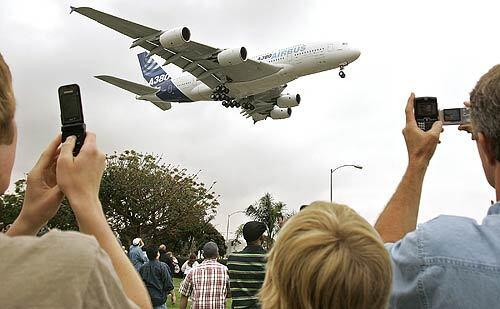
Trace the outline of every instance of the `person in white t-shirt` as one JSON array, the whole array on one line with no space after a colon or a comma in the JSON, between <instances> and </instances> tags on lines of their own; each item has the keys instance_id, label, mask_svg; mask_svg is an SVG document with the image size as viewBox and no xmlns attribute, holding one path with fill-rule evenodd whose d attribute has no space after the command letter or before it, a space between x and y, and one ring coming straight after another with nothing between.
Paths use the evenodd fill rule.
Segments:
<instances>
[{"instance_id":1,"label":"person in white t-shirt","mask_svg":"<svg viewBox=\"0 0 500 309\"><path fill-rule=\"evenodd\" d=\"M195 267L199 265L199 264L196 259L196 255L192 253L191 252L189 259L182 265L181 270L183 272L184 276L187 276L191 270Z\"/></svg>"}]
</instances>

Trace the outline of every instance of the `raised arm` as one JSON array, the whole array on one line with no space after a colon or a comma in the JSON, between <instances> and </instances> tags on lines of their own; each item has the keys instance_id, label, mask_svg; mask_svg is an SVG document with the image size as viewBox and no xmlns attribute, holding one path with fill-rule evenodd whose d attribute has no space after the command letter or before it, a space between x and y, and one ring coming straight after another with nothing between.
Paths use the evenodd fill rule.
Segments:
<instances>
[{"instance_id":1,"label":"raised arm","mask_svg":"<svg viewBox=\"0 0 500 309\"><path fill-rule=\"evenodd\" d=\"M381 236L384 242L395 242L401 239L409 232L415 230L418 214L423 181L427 167L432 157L439 142L439 136L443 129L441 121L435 122L431 130L425 132L418 127L415 120L413 108L415 95L412 93L408 99L405 111L406 117L406 125L403 131L408 153L408 165L405 173L395 192L376 222L375 227Z\"/></svg>"},{"instance_id":2,"label":"raised arm","mask_svg":"<svg viewBox=\"0 0 500 309\"><path fill-rule=\"evenodd\" d=\"M7 233L9 236L36 235L43 226L57 213L64 196L56 182L56 161L59 153L58 148L61 142L61 135L58 135L48 146L42 154L38 161L29 173L27 179L27 185L22 208L18 216Z\"/></svg>"},{"instance_id":3,"label":"raised arm","mask_svg":"<svg viewBox=\"0 0 500 309\"><path fill-rule=\"evenodd\" d=\"M80 231L95 237L103 249L109 256L127 297L142 308L151 308L151 302L147 291L141 279L129 260L120 247L105 217L98 196L102 174L105 167L105 155L97 148L95 134L88 132L85 142L78 156L74 157L72 153L75 143L75 137L69 137L62 146L57 165L57 182L62 191L66 194L79 225Z\"/></svg>"}]
</instances>

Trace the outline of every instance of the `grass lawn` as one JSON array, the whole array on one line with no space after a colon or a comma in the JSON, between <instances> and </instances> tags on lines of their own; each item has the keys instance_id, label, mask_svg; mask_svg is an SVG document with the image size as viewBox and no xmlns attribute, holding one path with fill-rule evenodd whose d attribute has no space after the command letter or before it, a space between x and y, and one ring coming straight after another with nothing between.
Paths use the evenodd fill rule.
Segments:
<instances>
[{"instance_id":1,"label":"grass lawn","mask_svg":"<svg viewBox=\"0 0 500 309\"><path fill-rule=\"evenodd\" d=\"M178 278L174 278L174 282L176 297L176 304L174 305L172 305L170 298L171 297L168 298L167 303L167 308L171 309L172 308L179 308L180 298L181 297L179 293L179 287L182 280ZM227 299L226 304L226 308L231 308L232 299Z\"/></svg>"}]
</instances>

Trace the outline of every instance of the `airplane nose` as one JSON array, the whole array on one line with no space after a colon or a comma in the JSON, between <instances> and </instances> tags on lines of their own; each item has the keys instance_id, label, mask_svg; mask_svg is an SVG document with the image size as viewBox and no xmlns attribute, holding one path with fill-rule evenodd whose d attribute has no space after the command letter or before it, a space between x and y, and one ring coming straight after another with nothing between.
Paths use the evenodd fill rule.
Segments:
<instances>
[{"instance_id":1,"label":"airplane nose","mask_svg":"<svg viewBox=\"0 0 500 309\"><path fill-rule=\"evenodd\" d=\"M353 62L354 61L360 57L361 53L359 50L355 49L350 49L349 52L349 62Z\"/></svg>"}]
</instances>

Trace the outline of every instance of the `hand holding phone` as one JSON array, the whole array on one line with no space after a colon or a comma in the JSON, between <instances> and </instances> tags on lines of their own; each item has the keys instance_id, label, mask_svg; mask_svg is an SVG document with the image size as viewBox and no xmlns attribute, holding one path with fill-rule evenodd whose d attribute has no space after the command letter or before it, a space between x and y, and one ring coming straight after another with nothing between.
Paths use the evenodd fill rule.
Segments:
<instances>
[{"instance_id":1,"label":"hand holding phone","mask_svg":"<svg viewBox=\"0 0 500 309\"><path fill-rule=\"evenodd\" d=\"M80 89L77 84L61 86L58 91L60 104L61 115L61 121L62 125L61 129L62 133L62 142L64 143L67 137L72 136L76 136L76 140L75 147L73 151L73 156L77 156L84 142L86 135L86 127L84 121L82 105L81 100Z\"/></svg>"}]
</instances>

